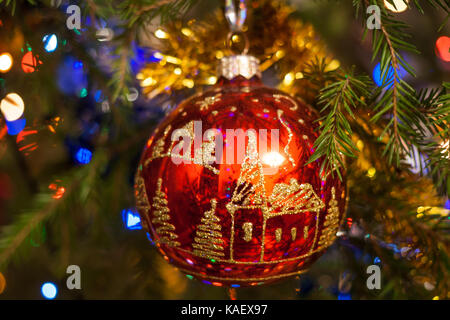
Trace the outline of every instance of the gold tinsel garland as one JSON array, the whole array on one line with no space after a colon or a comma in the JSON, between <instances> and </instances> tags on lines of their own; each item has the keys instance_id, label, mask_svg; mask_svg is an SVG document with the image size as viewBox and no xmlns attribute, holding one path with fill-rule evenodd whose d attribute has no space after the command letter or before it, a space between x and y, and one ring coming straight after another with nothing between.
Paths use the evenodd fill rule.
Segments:
<instances>
[{"instance_id":1,"label":"gold tinsel garland","mask_svg":"<svg viewBox=\"0 0 450 320\"><path fill-rule=\"evenodd\" d=\"M247 18L244 28L250 43L249 54L257 57L261 62L262 72L274 66L280 80L279 88L293 95L298 95L308 102L312 102L315 97L316 92L312 89L313 85L302 77L308 62L317 59L324 59L328 62L327 69L332 70L339 67L339 62L330 58L324 44L319 38L311 25L300 20L292 15L295 9L280 1L259 0L250 3ZM218 59L232 53L227 48L226 41L229 28L222 11L218 10L209 18L203 21L191 20L187 23L175 22L155 31L154 36L159 39L161 44L154 56L160 62L150 63L144 67L137 76L145 94L148 98L152 98L164 92L169 93L187 88L200 88L205 85L213 85L216 81L216 68ZM243 39L236 36L231 39L238 42Z\"/></svg>"}]
</instances>

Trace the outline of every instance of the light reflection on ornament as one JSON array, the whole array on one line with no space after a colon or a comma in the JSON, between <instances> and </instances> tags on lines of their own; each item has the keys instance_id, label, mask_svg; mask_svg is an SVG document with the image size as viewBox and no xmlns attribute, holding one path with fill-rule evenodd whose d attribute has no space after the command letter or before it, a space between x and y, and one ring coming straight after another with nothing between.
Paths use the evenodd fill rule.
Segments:
<instances>
[{"instance_id":1,"label":"light reflection on ornament","mask_svg":"<svg viewBox=\"0 0 450 320\"><path fill-rule=\"evenodd\" d=\"M271 167L277 167L281 165L285 160L285 159L280 153L276 152L269 152L263 155L262 156L262 163L263 163L270 166Z\"/></svg>"},{"instance_id":2,"label":"light reflection on ornament","mask_svg":"<svg viewBox=\"0 0 450 320\"><path fill-rule=\"evenodd\" d=\"M391 0L394 4L393 6L388 0L384 0L384 4L387 9L393 12L398 13L404 12L408 7L408 0Z\"/></svg>"},{"instance_id":3,"label":"light reflection on ornament","mask_svg":"<svg viewBox=\"0 0 450 320\"><path fill-rule=\"evenodd\" d=\"M9 93L5 98L1 100L0 107L1 110L5 117L7 121L14 121L18 119L23 115L24 109L24 103L21 97L16 93Z\"/></svg>"},{"instance_id":4,"label":"light reflection on ornament","mask_svg":"<svg viewBox=\"0 0 450 320\"><path fill-rule=\"evenodd\" d=\"M186 259L186 262L191 265L194 265L194 262L192 260L188 259Z\"/></svg>"},{"instance_id":5,"label":"light reflection on ornament","mask_svg":"<svg viewBox=\"0 0 450 320\"><path fill-rule=\"evenodd\" d=\"M444 36L442 36L437 39L436 44L436 53L440 59L441 59L446 62L450 62L450 37Z\"/></svg>"},{"instance_id":6,"label":"light reflection on ornament","mask_svg":"<svg viewBox=\"0 0 450 320\"><path fill-rule=\"evenodd\" d=\"M147 231L146 236L147 234L147 239L149 240L152 245L154 245L155 244L151 237L151 236Z\"/></svg>"},{"instance_id":7,"label":"light reflection on ornament","mask_svg":"<svg viewBox=\"0 0 450 320\"><path fill-rule=\"evenodd\" d=\"M58 43L57 36L54 34L48 34L50 35L45 35L43 38L44 45L44 49L48 52L52 52L56 50Z\"/></svg>"},{"instance_id":8,"label":"light reflection on ornament","mask_svg":"<svg viewBox=\"0 0 450 320\"><path fill-rule=\"evenodd\" d=\"M13 59L11 55L8 53L2 53L0 56L0 72L4 73L8 72L11 68L13 63Z\"/></svg>"}]
</instances>

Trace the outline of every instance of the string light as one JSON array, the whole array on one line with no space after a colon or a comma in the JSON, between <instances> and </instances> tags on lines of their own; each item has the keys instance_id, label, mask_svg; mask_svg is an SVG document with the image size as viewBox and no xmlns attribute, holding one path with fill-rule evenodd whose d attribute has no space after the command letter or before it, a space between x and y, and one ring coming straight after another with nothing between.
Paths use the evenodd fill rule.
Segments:
<instances>
[{"instance_id":1,"label":"string light","mask_svg":"<svg viewBox=\"0 0 450 320\"><path fill-rule=\"evenodd\" d=\"M169 37L167 33L161 29L157 29L154 34L155 34L156 37L160 39L167 39Z\"/></svg>"},{"instance_id":2,"label":"string light","mask_svg":"<svg viewBox=\"0 0 450 320\"><path fill-rule=\"evenodd\" d=\"M43 36L44 48L47 52L52 52L56 50L58 43L58 42L57 38L55 34L50 34L48 35Z\"/></svg>"},{"instance_id":3,"label":"string light","mask_svg":"<svg viewBox=\"0 0 450 320\"><path fill-rule=\"evenodd\" d=\"M142 229L141 220L139 214L131 209L125 209L123 210L122 211L122 219L124 223L126 228L130 230L138 230Z\"/></svg>"},{"instance_id":4,"label":"string light","mask_svg":"<svg viewBox=\"0 0 450 320\"><path fill-rule=\"evenodd\" d=\"M394 68L390 65L387 70L387 75L381 73L381 65L379 62L375 67L372 74L374 82L380 87L385 86L386 89L390 89L393 85L394 75ZM397 75L399 79L403 79L403 78L406 74L406 70L402 67L400 65L397 71Z\"/></svg>"},{"instance_id":5,"label":"string light","mask_svg":"<svg viewBox=\"0 0 450 320\"><path fill-rule=\"evenodd\" d=\"M436 44L436 53L439 58L446 62L450 62L450 37L444 36L442 36L437 39Z\"/></svg>"},{"instance_id":6,"label":"string light","mask_svg":"<svg viewBox=\"0 0 450 320\"><path fill-rule=\"evenodd\" d=\"M79 148L75 155L75 158L78 163L83 164L89 164L92 158L92 152L89 150L85 148Z\"/></svg>"},{"instance_id":7,"label":"string light","mask_svg":"<svg viewBox=\"0 0 450 320\"><path fill-rule=\"evenodd\" d=\"M13 63L13 59L11 55L8 53L2 53L0 56L0 72L4 73L8 72L11 68Z\"/></svg>"},{"instance_id":8,"label":"string light","mask_svg":"<svg viewBox=\"0 0 450 320\"><path fill-rule=\"evenodd\" d=\"M0 109L5 117L7 121L14 121L18 119L23 115L24 109L24 103L21 97L16 93L9 93L3 100L2 98L0 105Z\"/></svg>"},{"instance_id":9,"label":"string light","mask_svg":"<svg viewBox=\"0 0 450 320\"><path fill-rule=\"evenodd\" d=\"M52 196L53 199L61 199L65 192L66 191L64 187L62 186L58 186L57 182L58 183L62 182L58 180L54 182L56 183L52 183L49 185L49 189L55 191L55 192Z\"/></svg>"},{"instance_id":10,"label":"string light","mask_svg":"<svg viewBox=\"0 0 450 320\"><path fill-rule=\"evenodd\" d=\"M408 1L406 0L391 0L394 4L393 6L388 0L384 0L384 4L387 9L393 12L398 13L404 12L408 7Z\"/></svg>"},{"instance_id":11,"label":"string light","mask_svg":"<svg viewBox=\"0 0 450 320\"><path fill-rule=\"evenodd\" d=\"M449 146L450 140L446 140L446 141L441 142L440 146L442 149L441 153L444 154L445 158L450 159L450 151Z\"/></svg>"},{"instance_id":12,"label":"string light","mask_svg":"<svg viewBox=\"0 0 450 320\"><path fill-rule=\"evenodd\" d=\"M16 135L20 133L25 127L26 123L26 119L24 118L22 118L17 120L9 122L10 121L6 121L7 130L9 135Z\"/></svg>"},{"instance_id":13,"label":"string light","mask_svg":"<svg viewBox=\"0 0 450 320\"><path fill-rule=\"evenodd\" d=\"M28 51L23 57L21 62L22 68L22 70L26 73L32 73L37 70L38 66L38 65L42 64L42 61L39 60L37 56L33 55L32 51Z\"/></svg>"},{"instance_id":14,"label":"string light","mask_svg":"<svg viewBox=\"0 0 450 320\"><path fill-rule=\"evenodd\" d=\"M41 287L41 292L44 298L50 300L54 299L56 296L58 291L56 286L55 284L50 282L45 282Z\"/></svg>"},{"instance_id":15,"label":"string light","mask_svg":"<svg viewBox=\"0 0 450 320\"><path fill-rule=\"evenodd\" d=\"M97 40L101 42L110 41L113 39L114 35L114 33L112 29L108 28L103 28L98 30L97 29L96 34Z\"/></svg>"},{"instance_id":16,"label":"string light","mask_svg":"<svg viewBox=\"0 0 450 320\"><path fill-rule=\"evenodd\" d=\"M126 96L128 101L131 102L133 102L137 100L139 96L139 93L137 89L133 87L131 88L130 88L129 92Z\"/></svg>"},{"instance_id":17,"label":"string light","mask_svg":"<svg viewBox=\"0 0 450 320\"><path fill-rule=\"evenodd\" d=\"M6 280L2 273L0 271L0 293L1 295L4 291L6 287Z\"/></svg>"}]
</instances>

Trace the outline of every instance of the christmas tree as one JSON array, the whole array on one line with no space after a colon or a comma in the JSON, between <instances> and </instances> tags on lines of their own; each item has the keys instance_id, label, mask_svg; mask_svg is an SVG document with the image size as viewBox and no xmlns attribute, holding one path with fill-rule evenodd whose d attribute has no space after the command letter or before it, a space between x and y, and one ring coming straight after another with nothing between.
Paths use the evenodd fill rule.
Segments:
<instances>
[{"instance_id":1,"label":"christmas tree","mask_svg":"<svg viewBox=\"0 0 450 320\"><path fill-rule=\"evenodd\" d=\"M246 43L241 36L226 38L230 30L224 14L224 1L188 0L90 0L86 1L56 0L30 1L0 0L0 299L56 298L42 292L58 286L57 299L229 299L228 290L193 280L162 259L155 247L166 243L179 248L181 233L190 233L197 239L191 244L196 253L213 259L222 257L220 222L213 199L199 224L176 230L162 181L152 190L146 190L143 181L134 180L142 149L148 146L158 124L183 100L218 82L216 68L218 61ZM238 299L449 299L450 285L449 249L450 171L450 54L449 3L445 0L416 0L292 1L247 0L247 18L242 29L249 41L249 53L259 59L263 80L312 106L320 115L318 138L314 142L310 164L323 158L320 177L328 174L346 181L349 199L338 231L333 200L323 202L327 207L325 238L319 239L319 246L330 246L327 252L302 275L271 285L237 289ZM81 269L82 290L66 289L67 269L73 264ZM365 284L370 266L378 266L382 273L380 288L371 289ZM136 210L149 212L159 238L152 239ZM290 228L277 233L277 239L288 233L292 239L307 238L308 229ZM251 182L243 192L259 203L262 186L253 191ZM162 156L153 161L166 161L169 131L159 145ZM185 194L198 204L204 199ZM252 167L249 175L261 168ZM281 96L281 103L291 103ZM325 240L337 236L333 243Z\"/></svg>"}]
</instances>

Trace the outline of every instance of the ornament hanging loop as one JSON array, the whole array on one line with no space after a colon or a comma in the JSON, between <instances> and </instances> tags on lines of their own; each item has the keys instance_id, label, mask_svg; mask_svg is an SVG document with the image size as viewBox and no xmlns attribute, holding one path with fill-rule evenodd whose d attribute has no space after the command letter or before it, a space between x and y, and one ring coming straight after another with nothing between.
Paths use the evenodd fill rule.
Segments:
<instances>
[{"instance_id":1,"label":"ornament hanging loop","mask_svg":"<svg viewBox=\"0 0 450 320\"><path fill-rule=\"evenodd\" d=\"M227 36L227 45L232 52L247 55L249 48L249 43L248 39L246 35L243 31L243 26L246 19L247 13L247 8L245 4L245 0L238 0L239 5L237 9L235 5L235 0L225 0L225 16L227 21L229 25L230 31ZM234 47L240 43L244 43L242 49L238 50Z\"/></svg>"},{"instance_id":2,"label":"ornament hanging loop","mask_svg":"<svg viewBox=\"0 0 450 320\"><path fill-rule=\"evenodd\" d=\"M249 47L249 43L247 35L244 32L241 31L237 32L229 32L227 36L227 47L235 54L241 54L245 55L248 53Z\"/></svg>"}]
</instances>

